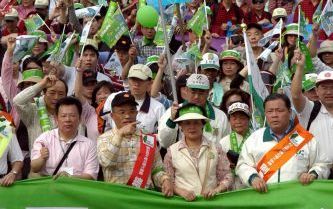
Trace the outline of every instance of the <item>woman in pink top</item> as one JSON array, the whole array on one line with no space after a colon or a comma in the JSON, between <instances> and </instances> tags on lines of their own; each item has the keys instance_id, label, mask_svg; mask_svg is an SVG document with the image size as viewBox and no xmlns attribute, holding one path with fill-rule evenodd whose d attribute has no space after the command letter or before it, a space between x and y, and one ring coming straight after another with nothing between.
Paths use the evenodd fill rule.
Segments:
<instances>
[{"instance_id":1,"label":"woman in pink top","mask_svg":"<svg viewBox=\"0 0 333 209\"><path fill-rule=\"evenodd\" d=\"M22 1L21 5L17 6L16 9L19 15L19 18L23 20L26 19L28 14L34 11L35 11L34 2L34 0L22 0Z\"/></svg>"}]
</instances>

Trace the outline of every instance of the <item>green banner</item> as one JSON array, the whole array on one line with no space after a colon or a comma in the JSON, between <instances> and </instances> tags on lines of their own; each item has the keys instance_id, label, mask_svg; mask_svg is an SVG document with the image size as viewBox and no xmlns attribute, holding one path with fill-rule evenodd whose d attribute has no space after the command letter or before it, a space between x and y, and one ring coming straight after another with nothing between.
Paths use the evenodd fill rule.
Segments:
<instances>
[{"instance_id":1,"label":"green banner","mask_svg":"<svg viewBox=\"0 0 333 209\"><path fill-rule=\"evenodd\" d=\"M105 208L110 209L170 209L170 208L179 209L187 208L196 209L202 208L209 209L234 209L238 208L255 209L279 209L283 208L288 209L329 209L333 207L333 200L332 195L333 181L323 180L316 181L310 185L304 186L297 182L289 182L271 185L268 186L269 192L264 194L248 189L225 193L217 195L214 199L209 200L205 200L201 197L197 197L195 201L190 203L179 197L165 198L160 193L153 191L148 191L122 185L111 184L100 182L66 178L61 178L55 181L50 178L42 178L17 182L12 186L8 188L0 187L0 209L18 209L52 207L52 209L59 208L78 208L101 209Z\"/></svg>"}]
</instances>

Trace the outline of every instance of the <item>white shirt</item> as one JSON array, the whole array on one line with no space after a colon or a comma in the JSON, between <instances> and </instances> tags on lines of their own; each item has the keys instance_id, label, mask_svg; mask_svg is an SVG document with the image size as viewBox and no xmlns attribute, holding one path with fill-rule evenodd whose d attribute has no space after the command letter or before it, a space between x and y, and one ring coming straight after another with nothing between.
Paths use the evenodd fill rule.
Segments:
<instances>
[{"instance_id":1,"label":"white shirt","mask_svg":"<svg viewBox=\"0 0 333 209\"><path fill-rule=\"evenodd\" d=\"M314 138L306 144L292 157L280 168L280 172L276 172L268 179L267 183L276 183L294 180L297 180L302 173L314 171L318 174L318 178L327 178L329 173L328 163L320 159L318 148L317 140ZM251 134L249 138L245 142L242 148L236 168L236 173L240 178L244 184L249 185L249 179L252 174L256 174L263 178L256 170L257 165L264 155L275 146L278 142L273 139L264 141L264 135L266 128L261 128ZM272 136L269 134L270 138Z\"/></svg>"},{"instance_id":2,"label":"white shirt","mask_svg":"<svg viewBox=\"0 0 333 209\"><path fill-rule=\"evenodd\" d=\"M75 67L71 67L65 66L65 69L63 78L66 82L68 86L68 95L70 96L74 94L75 81L76 77L76 71ZM97 81L104 81L102 80L109 81L111 83L112 83L111 79L107 76L99 72L97 72Z\"/></svg>"},{"instance_id":3,"label":"white shirt","mask_svg":"<svg viewBox=\"0 0 333 209\"><path fill-rule=\"evenodd\" d=\"M333 162L333 151L332 153L333 145L333 117L327 110L323 104L317 116L311 125L309 131L314 135L318 142L320 154L326 156L322 156L322 159L323 158L327 157L329 162ZM313 108L314 104L315 103L306 99L306 103L302 112L299 113L299 119L302 126L306 128L307 127L311 112Z\"/></svg>"},{"instance_id":4,"label":"white shirt","mask_svg":"<svg viewBox=\"0 0 333 209\"><path fill-rule=\"evenodd\" d=\"M157 125L159 120L165 112L165 108L164 107L161 103L156 100L152 98L150 98L150 104L148 113L141 111L140 110L144 101L145 100L137 100L135 101L139 104L137 107L138 110L137 119L140 123L136 126L145 133L157 133Z\"/></svg>"},{"instance_id":5,"label":"white shirt","mask_svg":"<svg viewBox=\"0 0 333 209\"><path fill-rule=\"evenodd\" d=\"M20 146L19 146L17 138L15 134L13 134L12 138L9 143L1 158L0 159L0 174L5 174L8 172L8 168L7 159L11 162L9 163L13 163L17 161L23 161L23 155Z\"/></svg>"}]
</instances>

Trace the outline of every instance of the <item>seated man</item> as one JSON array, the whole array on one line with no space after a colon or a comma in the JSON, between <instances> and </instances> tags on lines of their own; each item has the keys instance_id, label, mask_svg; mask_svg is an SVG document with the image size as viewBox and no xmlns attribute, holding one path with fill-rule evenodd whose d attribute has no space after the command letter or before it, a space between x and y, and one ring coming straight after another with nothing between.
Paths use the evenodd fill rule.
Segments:
<instances>
[{"instance_id":1,"label":"seated man","mask_svg":"<svg viewBox=\"0 0 333 209\"><path fill-rule=\"evenodd\" d=\"M7 112L0 111L0 138L1 136L0 145L0 186L8 186L12 185L20 172L23 166L23 156L14 131L13 130L12 122L13 120ZM12 171L8 172L8 168L7 159L11 164L11 170Z\"/></svg>"},{"instance_id":2,"label":"seated man","mask_svg":"<svg viewBox=\"0 0 333 209\"><path fill-rule=\"evenodd\" d=\"M113 129L106 132L98 138L98 159L103 169L104 181L112 183L118 183L125 184L141 188L153 188L154 186L162 188L162 192L167 196L171 196L173 193L173 188L169 178L163 170L163 165L157 145L156 135L150 134L143 134L142 131L138 130L136 118L138 113L137 108L138 103L136 102L134 97L127 92L122 92L115 96L111 103L112 111L111 116L116 125Z\"/></svg>"},{"instance_id":3,"label":"seated man","mask_svg":"<svg viewBox=\"0 0 333 209\"><path fill-rule=\"evenodd\" d=\"M260 192L267 192L267 183L276 183L298 179L303 184L308 184L318 178L327 178L329 172L327 163L323 161L318 150L317 140L299 124L295 124L290 120L291 112L291 103L287 96L280 94L272 94L266 98L264 103L265 115L267 119L268 127L259 129L250 135L243 145L236 168L236 173L241 179L243 183L251 186L256 190Z\"/></svg>"},{"instance_id":4,"label":"seated man","mask_svg":"<svg viewBox=\"0 0 333 209\"><path fill-rule=\"evenodd\" d=\"M45 132L35 140L31 154L31 167L32 171L44 175L71 176L84 179L96 179L99 168L97 157L96 144L95 140L92 140L78 134L78 129L80 122L82 110L82 106L79 100L71 97L65 97L57 101L55 112L58 128Z\"/></svg>"}]
</instances>

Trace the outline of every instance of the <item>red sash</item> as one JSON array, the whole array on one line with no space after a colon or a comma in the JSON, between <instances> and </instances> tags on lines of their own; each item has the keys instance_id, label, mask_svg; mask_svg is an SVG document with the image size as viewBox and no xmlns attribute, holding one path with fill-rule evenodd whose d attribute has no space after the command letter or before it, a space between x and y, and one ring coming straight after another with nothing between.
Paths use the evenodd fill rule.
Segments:
<instances>
[{"instance_id":1,"label":"red sash","mask_svg":"<svg viewBox=\"0 0 333 209\"><path fill-rule=\"evenodd\" d=\"M127 181L127 185L134 186L140 188L145 188L148 178L151 173L151 169L154 161L156 146L157 148L157 142L156 135L152 134L142 134L141 132L140 137L140 150L131 175L128 182Z\"/></svg>"},{"instance_id":2,"label":"red sash","mask_svg":"<svg viewBox=\"0 0 333 209\"><path fill-rule=\"evenodd\" d=\"M312 134L304 129L300 124L297 124L294 129L287 134L283 139L264 155L257 165L257 171L263 179L267 182L273 174L277 171L287 162L306 144L313 138Z\"/></svg>"}]
</instances>

